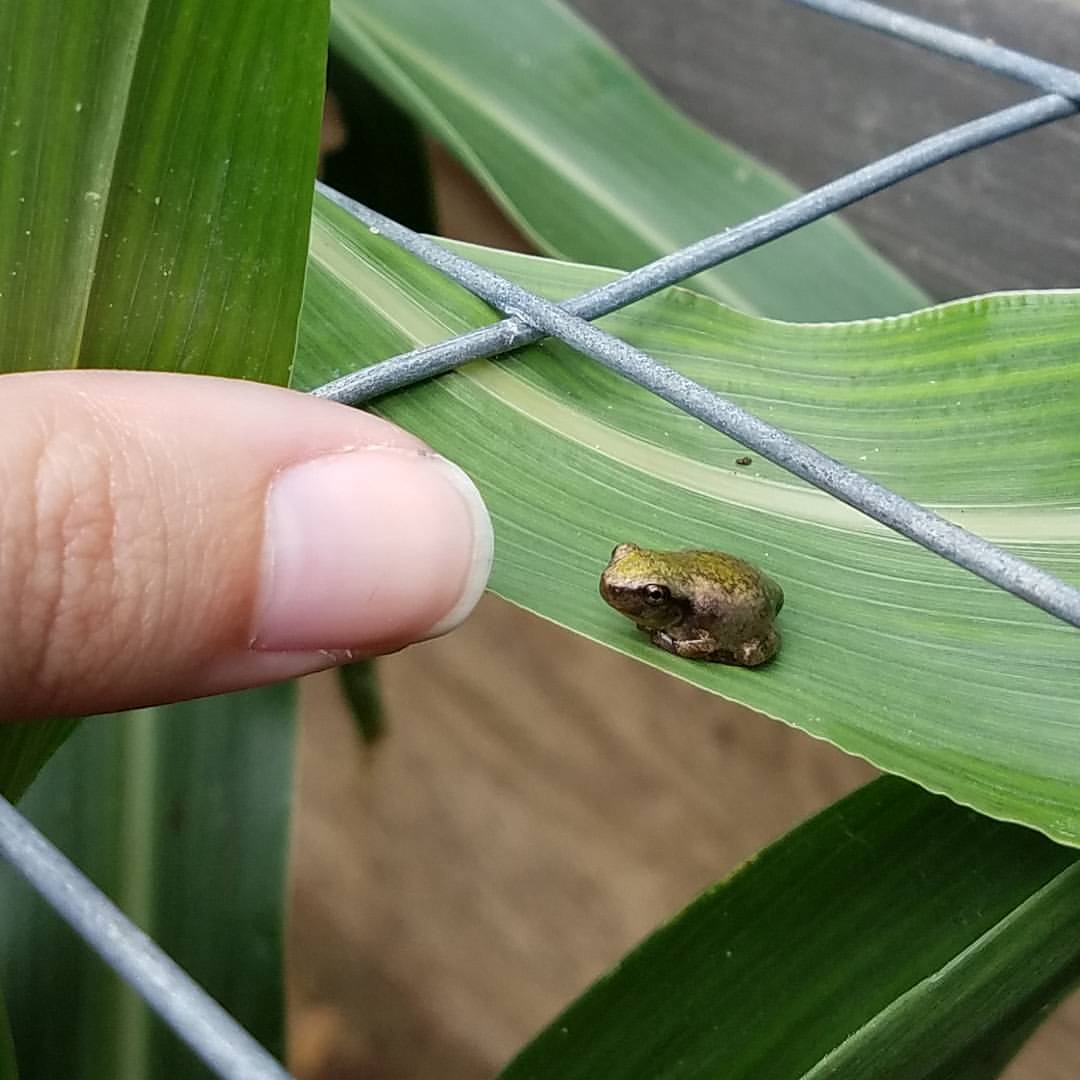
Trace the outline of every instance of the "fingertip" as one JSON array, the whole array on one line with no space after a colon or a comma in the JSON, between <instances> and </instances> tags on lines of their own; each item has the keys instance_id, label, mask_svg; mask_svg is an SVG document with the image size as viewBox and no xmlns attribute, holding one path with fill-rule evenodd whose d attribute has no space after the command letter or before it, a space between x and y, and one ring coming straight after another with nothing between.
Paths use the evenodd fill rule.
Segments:
<instances>
[{"instance_id":1,"label":"fingertip","mask_svg":"<svg viewBox=\"0 0 1080 1080\"><path fill-rule=\"evenodd\" d=\"M258 650L350 649L371 654L447 632L472 610L484 588L491 565L492 535L490 520L478 491L463 471L437 455L375 445L295 465L274 478L267 502L261 581L252 640Z\"/></svg>"}]
</instances>

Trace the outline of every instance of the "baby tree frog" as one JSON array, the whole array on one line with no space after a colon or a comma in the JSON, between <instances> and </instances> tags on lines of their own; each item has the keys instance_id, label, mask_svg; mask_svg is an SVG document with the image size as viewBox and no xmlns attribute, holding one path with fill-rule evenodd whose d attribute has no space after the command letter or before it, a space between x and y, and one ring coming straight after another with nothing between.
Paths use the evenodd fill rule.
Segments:
<instances>
[{"instance_id":1,"label":"baby tree frog","mask_svg":"<svg viewBox=\"0 0 1080 1080\"><path fill-rule=\"evenodd\" d=\"M626 543L617 545L601 578L600 591L604 601L649 633L654 644L679 656L753 667L767 662L780 648L780 636L773 623L784 602L781 586L750 564L730 554L706 550L656 551Z\"/></svg>"}]
</instances>

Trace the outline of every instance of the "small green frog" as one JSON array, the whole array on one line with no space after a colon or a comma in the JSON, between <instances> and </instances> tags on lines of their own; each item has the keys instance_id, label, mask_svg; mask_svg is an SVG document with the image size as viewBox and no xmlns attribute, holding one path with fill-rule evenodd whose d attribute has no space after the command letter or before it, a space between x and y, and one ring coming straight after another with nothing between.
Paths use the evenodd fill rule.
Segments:
<instances>
[{"instance_id":1,"label":"small green frog","mask_svg":"<svg viewBox=\"0 0 1080 1080\"><path fill-rule=\"evenodd\" d=\"M780 636L772 622L784 603L781 586L750 564L730 554L707 550L657 551L626 543L616 546L600 580L600 593L606 602L650 634L652 642L677 656L754 667L771 659L780 647Z\"/></svg>"}]
</instances>

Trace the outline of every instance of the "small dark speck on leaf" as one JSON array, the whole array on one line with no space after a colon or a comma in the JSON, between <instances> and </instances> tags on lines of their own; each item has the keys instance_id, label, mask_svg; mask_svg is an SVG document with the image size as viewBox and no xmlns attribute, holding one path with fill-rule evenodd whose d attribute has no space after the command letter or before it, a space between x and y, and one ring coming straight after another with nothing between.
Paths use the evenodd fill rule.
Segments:
<instances>
[{"instance_id":1,"label":"small dark speck on leaf","mask_svg":"<svg viewBox=\"0 0 1080 1080\"><path fill-rule=\"evenodd\" d=\"M748 456L744 456L736 459L735 463L740 466L747 466L752 464L752 457Z\"/></svg>"}]
</instances>

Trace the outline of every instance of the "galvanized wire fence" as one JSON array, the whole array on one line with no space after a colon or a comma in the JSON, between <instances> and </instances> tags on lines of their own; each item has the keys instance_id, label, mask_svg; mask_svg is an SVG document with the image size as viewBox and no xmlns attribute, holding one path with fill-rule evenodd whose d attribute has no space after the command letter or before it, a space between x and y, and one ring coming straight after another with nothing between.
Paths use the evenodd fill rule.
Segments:
<instances>
[{"instance_id":1,"label":"galvanized wire fence","mask_svg":"<svg viewBox=\"0 0 1080 1080\"><path fill-rule=\"evenodd\" d=\"M559 304L548 302L319 183L319 191L358 219L438 269L508 317L490 326L379 363L313 390L313 394L352 405L452 369L472 359L504 353L549 335L560 339L800 477L945 558L1075 626L1080 626L1080 590L944 519L765 422L588 322L802 227L879 190L958 155L1080 111L1080 73L862 0L791 0L798 3L1040 88L1045 94L934 135L801 196L772 211L640 267L607 284ZM228 1080L283 1080L287 1072L133 924L7 802L0 798L0 851L44 898L217 1075Z\"/></svg>"}]
</instances>

